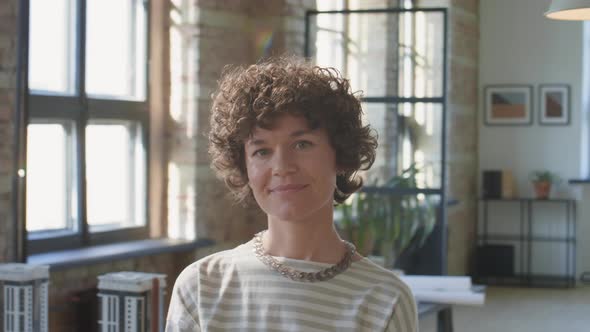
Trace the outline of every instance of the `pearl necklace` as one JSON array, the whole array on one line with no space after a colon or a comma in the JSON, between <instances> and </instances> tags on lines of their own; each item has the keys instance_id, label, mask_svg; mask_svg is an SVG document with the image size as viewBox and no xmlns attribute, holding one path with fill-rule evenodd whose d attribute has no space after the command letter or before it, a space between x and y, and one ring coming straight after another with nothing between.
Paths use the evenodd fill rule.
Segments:
<instances>
[{"instance_id":1,"label":"pearl necklace","mask_svg":"<svg viewBox=\"0 0 590 332\"><path fill-rule=\"evenodd\" d=\"M285 265L279 262L273 257L265 253L262 242L262 236L265 231L261 231L254 236L254 252L258 259L272 270L278 272L283 276L299 282L312 282L328 280L345 271L351 265L353 257L356 251L355 245L347 241L341 241L347 246L347 251L341 261L334 265L317 272L305 272L296 270Z\"/></svg>"}]
</instances>

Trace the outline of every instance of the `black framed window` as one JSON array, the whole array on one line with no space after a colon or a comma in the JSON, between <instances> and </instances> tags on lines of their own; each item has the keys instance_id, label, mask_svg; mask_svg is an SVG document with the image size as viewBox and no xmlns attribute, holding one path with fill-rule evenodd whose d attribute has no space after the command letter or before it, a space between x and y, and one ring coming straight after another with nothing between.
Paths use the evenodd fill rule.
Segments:
<instances>
[{"instance_id":1,"label":"black framed window","mask_svg":"<svg viewBox=\"0 0 590 332\"><path fill-rule=\"evenodd\" d=\"M149 112L147 87L148 67L148 0L29 0L28 97L26 156L26 225L29 254L144 238L150 233L147 213Z\"/></svg>"},{"instance_id":2,"label":"black framed window","mask_svg":"<svg viewBox=\"0 0 590 332\"><path fill-rule=\"evenodd\" d=\"M363 91L362 99L365 119L379 134L379 145L375 162L371 170L363 174L366 185L362 191L404 197L415 197L418 203L435 207L436 219L433 232L424 248L426 253L418 265L409 268L408 272L426 274L446 274L446 124L446 95L447 11L443 8L415 8L411 0L395 1L400 8L363 9L360 1L348 1L348 8L329 10L308 11L306 17L305 55L314 58L319 65L334 67L350 80L352 91ZM411 167L418 167L410 187L388 187L388 180L394 176L402 174Z\"/></svg>"}]
</instances>

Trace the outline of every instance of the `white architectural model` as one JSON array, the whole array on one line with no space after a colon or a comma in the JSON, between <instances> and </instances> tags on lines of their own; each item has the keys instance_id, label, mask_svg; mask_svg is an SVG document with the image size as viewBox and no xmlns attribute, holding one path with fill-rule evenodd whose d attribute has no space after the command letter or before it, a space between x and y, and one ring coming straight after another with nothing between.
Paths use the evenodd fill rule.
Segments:
<instances>
[{"instance_id":1,"label":"white architectural model","mask_svg":"<svg viewBox=\"0 0 590 332\"><path fill-rule=\"evenodd\" d=\"M98 277L99 301L99 331L104 332L164 332L164 327L163 307L166 284L165 275L159 274L136 272L117 272L103 275Z\"/></svg>"},{"instance_id":2,"label":"white architectural model","mask_svg":"<svg viewBox=\"0 0 590 332\"><path fill-rule=\"evenodd\" d=\"M48 332L48 300L49 266L30 265L19 263L10 263L6 264L0 264L0 326L4 332Z\"/></svg>"}]
</instances>

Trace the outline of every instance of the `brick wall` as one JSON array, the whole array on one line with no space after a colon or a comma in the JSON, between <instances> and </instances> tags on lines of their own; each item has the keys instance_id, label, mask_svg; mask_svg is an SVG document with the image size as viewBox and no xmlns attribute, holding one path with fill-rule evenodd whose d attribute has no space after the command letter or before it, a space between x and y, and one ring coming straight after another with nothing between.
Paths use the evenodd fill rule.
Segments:
<instances>
[{"instance_id":1,"label":"brick wall","mask_svg":"<svg viewBox=\"0 0 590 332\"><path fill-rule=\"evenodd\" d=\"M16 94L16 89L17 31L17 14L18 0L2 0L0 4L0 263L13 259L13 222L11 214L12 205L11 200L11 192L13 169L13 132L14 105Z\"/></svg>"},{"instance_id":2,"label":"brick wall","mask_svg":"<svg viewBox=\"0 0 590 332\"><path fill-rule=\"evenodd\" d=\"M476 192L478 139L477 124L477 92L479 36L479 0L418 0L418 7L445 7L449 9L448 32L448 85L447 130L448 172L447 185L449 198L458 200L459 204L448 208L448 223L449 227L448 246L448 273L459 275L468 273L475 240L475 231L477 216L477 190Z\"/></svg>"},{"instance_id":3,"label":"brick wall","mask_svg":"<svg viewBox=\"0 0 590 332\"><path fill-rule=\"evenodd\" d=\"M478 126L477 107L478 52L479 48L479 0L452 0L450 4L450 42L451 48L449 78L450 85L449 98L448 134L449 170L449 196L459 201L458 205L449 209L448 267L449 274L465 274L469 272L470 268L471 257L475 243L475 231L477 216L477 149Z\"/></svg>"}]
</instances>

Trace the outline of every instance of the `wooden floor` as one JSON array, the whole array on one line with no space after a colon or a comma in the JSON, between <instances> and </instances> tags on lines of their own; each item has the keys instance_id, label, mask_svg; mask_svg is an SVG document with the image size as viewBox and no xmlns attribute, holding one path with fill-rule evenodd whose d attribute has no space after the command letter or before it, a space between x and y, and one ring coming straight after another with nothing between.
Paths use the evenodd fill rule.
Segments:
<instances>
[{"instance_id":1,"label":"wooden floor","mask_svg":"<svg viewBox=\"0 0 590 332\"><path fill-rule=\"evenodd\" d=\"M571 289L508 288L488 287L486 294L486 304L482 307L475 307L457 306L453 308L454 332L556 332L590 332L590 286L581 286ZM431 316L420 321L420 332L435 332L435 317Z\"/></svg>"}]
</instances>

